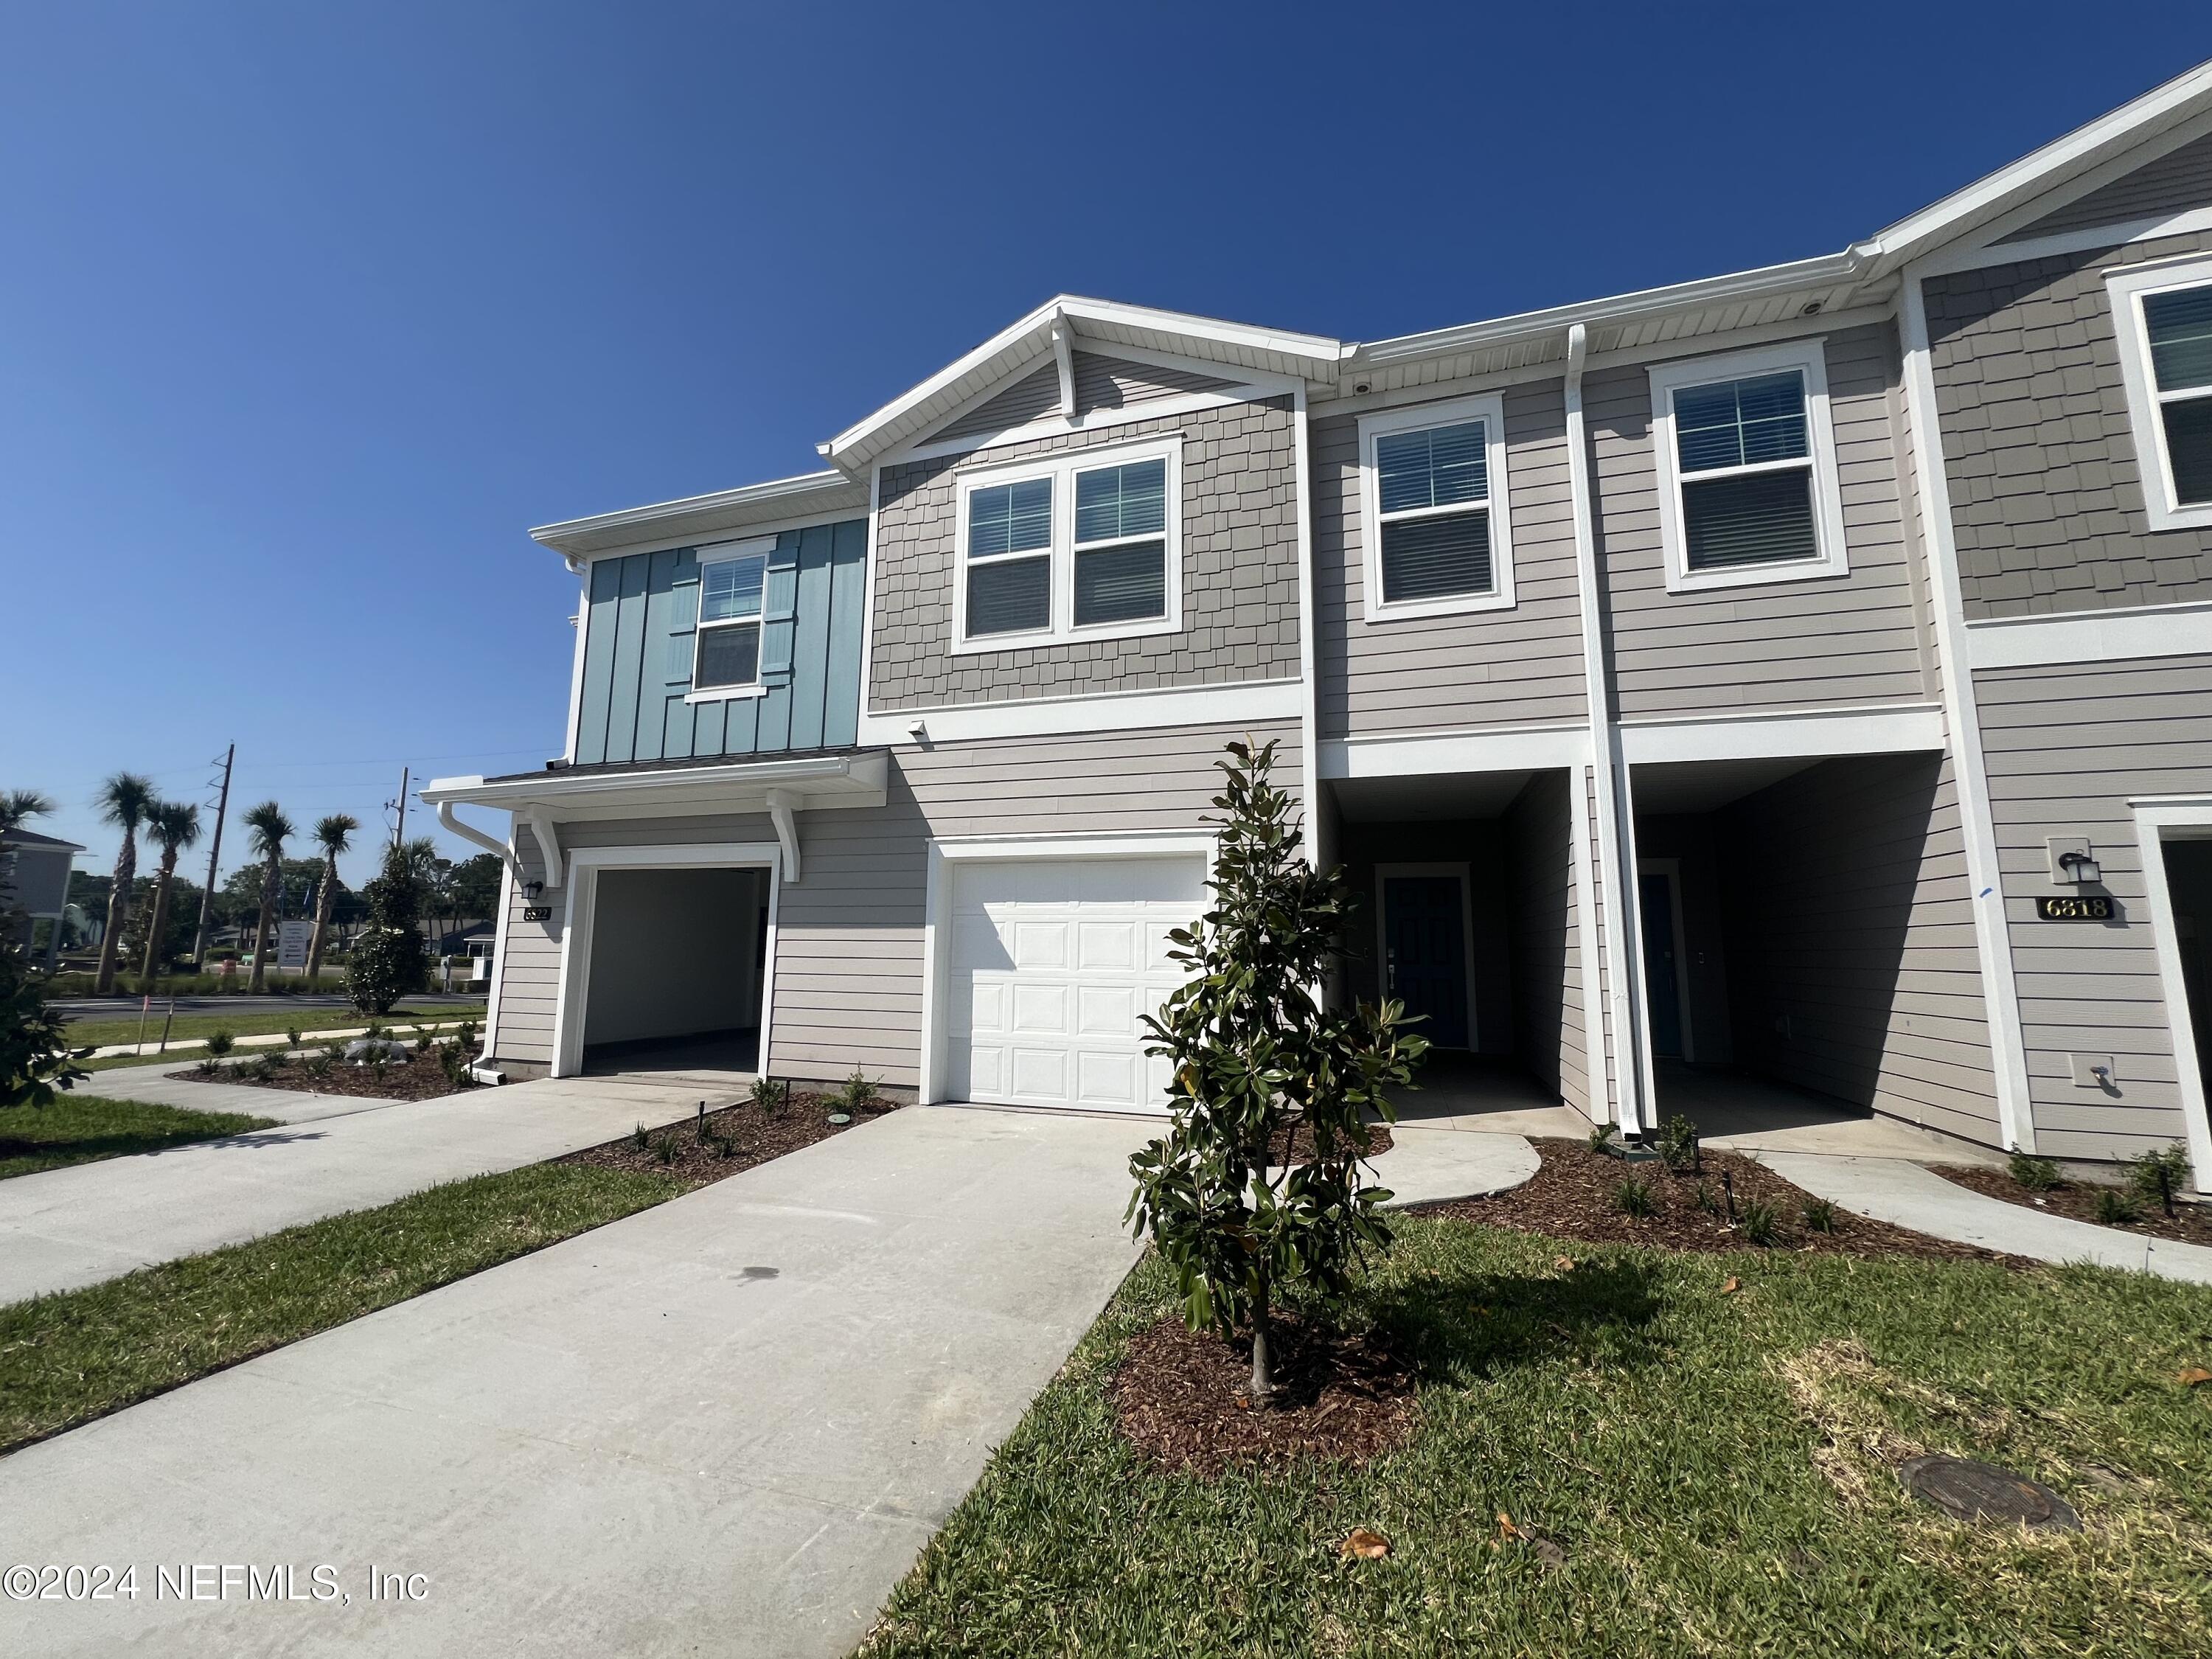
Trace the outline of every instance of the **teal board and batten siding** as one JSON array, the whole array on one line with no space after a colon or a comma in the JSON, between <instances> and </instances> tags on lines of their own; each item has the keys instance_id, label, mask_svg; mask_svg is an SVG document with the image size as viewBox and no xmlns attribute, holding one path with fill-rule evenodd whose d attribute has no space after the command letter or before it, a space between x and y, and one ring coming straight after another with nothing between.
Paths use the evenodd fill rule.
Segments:
<instances>
[{"instance_id":1,"label":"teal board and batten siding","mask_svg":"<svg viewBox=\"0 0 2212 1659\"><path fill-rule=\"evenodd\" d=\"M586 764L747 755L847 746L856 742L866 540L866 521L857 520L781 532L769 557L763 614L760 696L690 703L700 566L695 549L673 549L597 560L591 568L574 762Z\"/></svg>"},{"instance_id":2,"label":"teal board and batten siding","mask_svg":"<svg viewBox=\"0 0 2212 1659\"><path fill-rule=\"evenodd\" d=\"M2046 1155L2090 1159L2126 1157L2185 1137L2174 1050L2130 799L2212 793L2212 655L2187 655L2097 664L2077 663L1977 672L1975 684L2039 1147ZM2049 837L2087 836L2120 915L2110 924L2039 920L2034 899L2069 891L2050 881ZM2112 1059L2118 1094L2074 1083L2071 1055Z\"/></svg>"}]
</instances>

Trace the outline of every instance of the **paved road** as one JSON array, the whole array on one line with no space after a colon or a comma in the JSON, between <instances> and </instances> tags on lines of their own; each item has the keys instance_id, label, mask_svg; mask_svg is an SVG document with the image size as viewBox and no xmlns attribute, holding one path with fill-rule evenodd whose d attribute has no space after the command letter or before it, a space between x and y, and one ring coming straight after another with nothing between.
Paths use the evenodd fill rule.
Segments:
<instances>
[{"instance_id":1,"label":"paved road","mask_svg":"<svg viewBox=\"0 0 2212 1659\"><path fill-rule=\"evenodd\" d=\"M179 996L176 1000L177 1014L279 1013L289 1008L344 1008L353 1006L349 997L336 994L289 995L231 995ZM72 1019L136 1017L141 1009L141 998L133 995L52 1000L49 1006ZM486 1006L486 994L434 992L412 995L404 1000L404 1006ZM155 998L149 1025L149 1041L169 1006L167 997Z\"/></svg>"},{"instance_id":2,"label":"paved road","mask_svg":"<svg viewBox=\"0 0 2212 1659\"><path fill-rule=\"evenodd\" d=\"M618 1138L636 1124L669 1122L690 1112L701 1091L687 1083L599 1079L532 1082L423 1102L386 1104L192 1084L172 1085L205 1093L207 1106L278 1117L304 1099L338 1112L312 1111L284 1127L0 1181L0 1304L73 1287L339 1212L379 1205L434 1184L520 1166ZM270 1103L246 1104L238 1097L259 1094ZM122 1072L94 1073L95 1085Z\"/></svg>"},{"instance_id":3,"label":"paved road","mask_svg":"<svg viewBox=\"0 0 2212 1659\"><path fill-rule=\"evenodd\" d=\"M1121 1225L1128 1153L1155 1126L1129 1120L914 1107L638 1215L386 1310L0 1460L0 1532L9 1562L137 1564L137 1601L0 1603L0 1650L44 1656L357 1654L585 1656L709 1654L798 1659L843 1655L1136 1259ZM325 1564L350 1602L247 1601L241 1573L224 1601L154 1599L155 1563L291 1566L302 1597ZM369 1570L422 1576L419 1600L371 1601Z\"/></svg>"}]
</instances>

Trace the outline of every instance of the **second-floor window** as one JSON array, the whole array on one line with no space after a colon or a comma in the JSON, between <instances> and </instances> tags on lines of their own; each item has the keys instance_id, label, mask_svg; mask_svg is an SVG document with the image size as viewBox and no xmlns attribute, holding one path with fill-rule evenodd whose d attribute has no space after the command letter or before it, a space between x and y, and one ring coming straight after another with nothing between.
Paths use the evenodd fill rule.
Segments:
<instances>
[{"instance_id":1,"label":"second-floor window","mask_svg":"<svg viewBox=\"0 0 2212 1659\"><path fill-rule=\"evenodd\" d=\"M1360 421L1366 621L1377 622L1392 618L1503 607L1513 603L1510 537L1504 506L1505 476L1502 401L1483 396L1367 416Z\"/></svg>"},{"instance_id":2,"label":"second-floor window","mask_svg":"<svg viewBox=\"0 0 2212 1659\"><path fill-rule=\"evenodd\" d=\"M2152 531L2212 526L2212 260L2198 258L2178 264L2122 269L2106 277L2149 526Z\"/></svg>"},{"instance_id":3,"label":"second-floor window","mask_svg":"<svg viewBox=\"0 0 2212 1659\"><path fill-rule=\"evenodd\" d=\"M761 633L767 562L765 552L722 559L702 559L701 563L693 690L698 692L748 688L759 684Z\"/></svg>"},{"instance_id":4,"label":"second-floor window","mask_svg":"<svg viewBox=\"0 0 2212 1659\"><path fill-rule=\"evenodd\" d=\"M1179 626L1179 438L1067 453L972 473L961 484L954 651L1007 649L1067 640L1171 631Z\"/></svg>"},{"instance_id":5,"label":"second-floor window","mask_svg":"<svg viewBox=\"0 0 2212 1659\"><path fill-rule=\"evenodd\" d=\"M1845 568L1821 343L1818 340L1726 357L1666 364L1651 371L1655 438L1662 480L1661 513L1670 587L1676 591L1843 574Z\"/></svg>"}]
</instances>

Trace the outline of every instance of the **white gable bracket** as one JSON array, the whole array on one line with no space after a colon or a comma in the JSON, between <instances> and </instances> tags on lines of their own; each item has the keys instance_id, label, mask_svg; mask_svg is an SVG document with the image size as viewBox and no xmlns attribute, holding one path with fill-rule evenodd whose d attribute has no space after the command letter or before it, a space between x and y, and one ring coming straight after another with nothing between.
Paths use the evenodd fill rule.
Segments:
<instances>
[{"instance_id":1,"label":"white gable bracket","mask_svg":"<svg viewBox=\"0 0 2212 1659\"><path fill-rule=\"evenodd\" d=\"M1064 313L1055 313L1050 330L1050 340L1057 369L1060 392L1059 412L1063 418L1073 420L1076 412L1076 395L1071 326Z\"/></svg>"},{"instance_id":2,"label":"white gable bracket","mask_svg":"<svg viewBox=\"0 0 2212 1659\"><path fill-rule=\"evenodd\" d=\"M785 879L795 884L800 880L800 853L795 816L803 803L802 797L787 789L773 788L766 792L765 803L781 848Z\"/></svg>"},{"instance_id":3,"label":"white gable bracket","mask_svg":"<svg viewBox=\"0 0 2212 1659\"><path fill-rule=\"evenodd\" d=\"M544 885L547 890L556 890L562 885L562 858L554 821L548 811L540 805L526 808L524 817L536 842L545 870Z\"/></svg>"}]
</instances>

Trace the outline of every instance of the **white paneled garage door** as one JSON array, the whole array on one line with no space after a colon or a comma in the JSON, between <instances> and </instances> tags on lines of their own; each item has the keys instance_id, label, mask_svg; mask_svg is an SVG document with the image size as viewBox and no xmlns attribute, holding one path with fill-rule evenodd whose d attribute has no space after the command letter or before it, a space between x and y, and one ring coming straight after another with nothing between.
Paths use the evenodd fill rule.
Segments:
<instances>
[{"instance_id":1,"label":"white paneled garage door","mask_svg":"<svg viewBox=\"0 0 2212 1659\"><path fill-rule=\"evenodd\" d=\"M1155 1012L1183 976L1168 957L1168 932L1193 921L1205 908L1204 861L1194 854L1172 857L967 861L954 867L945 991L949 1097L982 1102L1123 1110L1164 1110L1167 1064L1146 1055L1138 1017Z\"/></svg>"}]
</instances>

